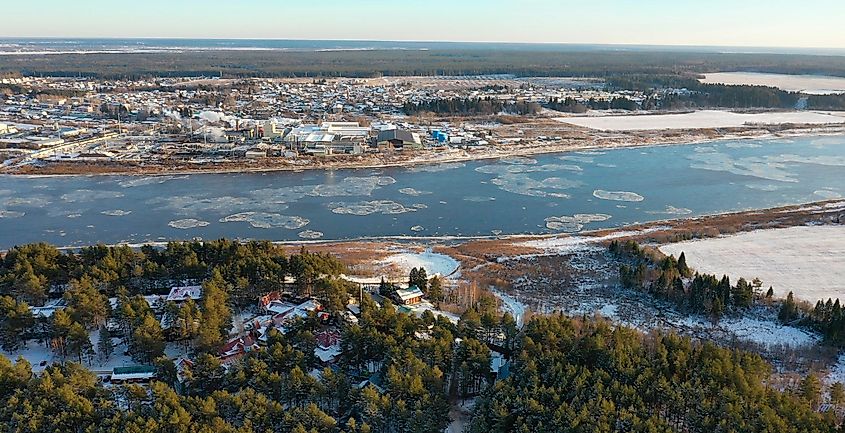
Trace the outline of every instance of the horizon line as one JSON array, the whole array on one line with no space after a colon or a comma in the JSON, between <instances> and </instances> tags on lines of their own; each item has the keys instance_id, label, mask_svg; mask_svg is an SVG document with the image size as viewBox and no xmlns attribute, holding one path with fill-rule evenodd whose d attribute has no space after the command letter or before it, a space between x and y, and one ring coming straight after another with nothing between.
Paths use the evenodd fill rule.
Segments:
<instances>
[{"instance_id":1,"label":"horizon line","mask_svg":"<svg viewBox=\"0 0 845 433\"><path fill-rule=\"evenodd\" d=\"M571 42L537 41L530 42L522 41L502 41L486 40L482 41L464 40L368 39L348 38L299 38L281 37L277 38L267 37L228 37L164 36L10 36L0 35L0 40L68 40L72 39L85 40L168 40L243 41L282 41L345 42L376 42L383 43L387 42L406 43L481 44L539 45L587 46L653 47L662 48L717 48L740 49L769 49L818 50L845 51L845 47L799 46L734 45L677 44L634 43L616 42Z\"/></svg>"}]
</instances>

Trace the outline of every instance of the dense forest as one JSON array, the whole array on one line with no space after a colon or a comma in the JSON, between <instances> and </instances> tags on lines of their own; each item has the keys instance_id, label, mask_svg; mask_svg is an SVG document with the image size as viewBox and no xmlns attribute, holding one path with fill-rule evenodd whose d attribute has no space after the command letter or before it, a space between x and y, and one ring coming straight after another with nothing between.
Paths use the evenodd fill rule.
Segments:
<instances>
[{"instance_id":1,"label":"dense forest","mask_svg":"<svg viewBox=\"0 0 845 433\"><path fill-rule=\"evenodd\" d=\"M577 320L558 315L536 318L527 324L519 353L515 357L509 378L496 383L476 404L475 416L469 428L470 433L532 432L837 432L835 417L830 413L819 414L813 410L819 403L820 379L810 375L795 389L781 391L766 385L770 368L760 357L744 352L719 348L709 343L700 344L671 334L643 335L624 327L611 327L608 323Z\"/></svg>"},{"instance_id":2,"label":"dense forest","mask_svg":"<svg viewBox=\"0 0 845 433\"><path fill-rule=\"evenodd\" d=\"M255 304L259 296L279 288L284 279L295 279L294 296L316 299L336 318L344 311L349 297L360 294L337 276L345 269L334 257L302 250L290 255L269 242L240 243L224 240L207 242L169 243L164 248L90 247L64 253L44 243L11 248L1 263L0 327L4 350L15 352L30 344L47 344L59 361L37 375L23 357L13 363L0 355L0 425L9 432L147 432L261 432L280 431L325 432L442 432L448 420L448 395L465 396L484 390L490 379L490 351L480 338L513 348L517 334L514 319L500 318L492 297L483 297L465 313L460 326L428 313L420 317L399 313L387 298L379 305L367 297L360 297L360 317L355 325L338 319L342 340L340 356L328 369L315 357L316 334L325 328L325 319L312 314L291 324L284 334L273 330L264 346L224 368L217 355L230 334L236 309ZM94 374L83 368L95 357L109 357L114 349L111 336L127 342L127 351L136 363L155 366L159 380L146 389L140 386L102 387ZM203 298L178 305L170 302L154 309L142 295L165 292L170 283L201 280ZM193 362L177 375L177 365L164 354L167 343L189 348ZM26 302L40 304L58 296L67 306L47 317L35 317ZM439 280L415 269L409 278L435 297ZM88 336L93 330L100 330L95 350Z\"/></svg>"},{"instance_id":3,"label":"dense forest","mask_svg":"<svg viewBox=\"0 0 845 433\"><path fill-rule=\"evenodd\" d=\"M793 389L780 390L765 384L771 367L757 356L663 333L644 334L599 320L571 319L562 316L536 317L520 329L510 314L500 314L495 297L478 296L455 323L442 316L405 314L386 297L377 302L337 278L345 267L332 256L300 250L289 254L273 243L223 241L170 243L161 248L91 247L63 252L43 243L12 248L0 261L0 331L4 350L15 352L30 344L48 344L58 361L36 373L25 359L10 360L0 355L0 430L11 432L124 432L233 433L290 431L299 433L442 432L449 422L450 403L477 396L476 412L469 428L471 432L716 431L835 432L836 418L831 412L818 413L823 397L822 383L812 374ZM315 355L319 333L326 330L325 318L312 313L289 324L283 333L273 330L261 347L225 364L217 357L232 328L235 312L294 277L293 297L320 299L341 335L337 360L326 366ZM94 357L108 357L114 349L111 337L127 342L127 351L137 363L155 366L157 380L148 385L105 386L86 367ZM639 269L645 263L644 282L690 275L683 258L655 264L637 244L615 245L614 250ZM152 308L142 295L164 293L170 283L201 282L202 299ZM437 302L448 297L438 278L430 279L423 269L412 269L408 280ZM39 305L51 299L61 299L67 307L47 317L34 317L27 303ZM178 365L165 354L165 345L180 345L190 352L192 362ZM349 298L358 298L360 313L355 322L339 320ZM494 349L511 362L496 374L490 366ZM839 385L831 387L829 401L839 408L845 401L845 394ZM100 330L95 349L87 336L94 330ZM734 287L728 300L738 296Z\"/></svg>"},{"instance_id":4,"label":"dense forest","mask_svg":"<svg viewBox=\"0 0 845 433\"><path fill-rule=\"evenodd\" d=\"M504 101L491 97L479 98L464 99L460 98L440 99L416 103L410 102L404 104L403 111L408 115L414 115L427 112L443 115L489 115L498 114L533 115L539 113L541 107L539 103L522 101L512 102Z\"/></svg>"},{"instance_id":5,"label":"dense forest","mask_svg":"<svg viewBox=\"0 0 845 433\"><path fill-rule=\"evenodd\" d=\"M666 75L687 76L716 71L747 71L796 74L817 74L845 76L845 57L835 56L752 53L721 53L635 50L625 51L570 49L563 47L544 50L530 47L505 50L492 46L467 49L397 50L313 52L283 51L199 51L180 53L85 54L39 56L5 56L0 65L0 74L9 72L27 75L76 76L81 74L101 78L127 78L157 76L293 77L343 76L350 77L372 77L376 76L510 74L521 76L609 77L624 75Z\"/></svg>"},{"instance_id":6,"label":"dense forest","mask_svg":"<svg viewBox=\"0 0 845 433\"><path fill-rule=\"evenodd\" d=\"M645 109L665 109L670 110L712 108L777 108L790 109L798 107L802 101L806 102L805 108L823 110L845 110L845 95L803 95L778 89L773 87L742 85L707 84L699 82L695 75L662 74L647 75L635 74L608 76L608 85L614 90L634 90L646 92L657 92L662 97L644 102ZM667 89L685 89L685 92L674 91L660 92Z\"/></svg>"}]
</instances>

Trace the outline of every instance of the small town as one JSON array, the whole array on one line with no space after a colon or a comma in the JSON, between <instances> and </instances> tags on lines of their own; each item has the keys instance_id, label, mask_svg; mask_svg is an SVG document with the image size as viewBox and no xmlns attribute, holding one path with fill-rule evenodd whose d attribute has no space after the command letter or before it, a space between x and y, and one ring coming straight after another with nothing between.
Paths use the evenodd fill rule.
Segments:
<instances>
[{"instance_id":1,"label":"small town","mask_svg":"<svg viewBox=\"0 0 845 433\"><path fill-rule=\"evenodd\" d=\"M164 78L114 81L90 79L14 77L0 79L0 154L5 170L34 171L45 165L63 166L81 173L98 170L92 166L124 166L127 172L142 172L150 167L181 167L187 170L231 166L271 168L320 166L319 156L366 158L373 155L402 160L402 155L471 153L497 147L561 142L565 138L525 130L524 122L540 122L565 113L544 108L554 103L574 112L586 112L588 106L624 111L661 95L630 91L610 91L602 80L580 79L519 78L505 75L468 77L395 77L372 79L278 79ZM556 129L568 129L561 122Z\"/></svg>"},{"instance_id":2,"label":"small town","mask_svg":"<svg viewBox=\"0 0 845 433\"><path fill-rule=\"evenodd\" d=\"M0 433L845 433L845 1L614 1L496 0L146 1L142 2L5 0L0 8L0 386Z\"/></svg>"}]
</instances>

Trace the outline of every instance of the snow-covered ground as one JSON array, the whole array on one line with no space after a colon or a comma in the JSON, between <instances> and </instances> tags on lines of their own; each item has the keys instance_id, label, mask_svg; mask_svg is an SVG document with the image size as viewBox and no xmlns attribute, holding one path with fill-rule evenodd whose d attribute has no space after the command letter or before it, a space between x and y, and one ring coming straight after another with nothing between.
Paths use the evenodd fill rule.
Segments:
<instances>
[{"instance_id":1,"label":"snow-covered ground","mask_svg":"<svg viewBox=\"0 0 845 433\"><path fill-rule=\"evenodd\" d=\"M557 118L558 121L597 130L622 131L660 130L671 129L696 129L742 127L751 124L785 124L789 123L804 124L840 124L845 123L845 112L826 113L809 111L793 112L777 112L749 114L715 110L704 110L689 113L677 114L590 116L569 117Z\"/></svg>"},{"instance_id":2,"label":"snow-covered ground","mask_svg":"<svg viewBox=\"0 0 845 433\"><path fill-rule=\"evenodd\" d=\"M724 332L728 338L734 337L738 340L752 342L768 348L783 346L793 348L810 347L818 342L818 336L803 330L790 326L786 326L776 322L773 317L768 319L748 317L722 319L718 324L714 325L709 321L702 318L687 317L677 323L688 327L694 334L696 330L714 332Z\"/></svg>"},{"instance_id":3,"label":"snow-covered ground","mask_svg":"<svg viewBox=\"0 0 845 433\"><path fill-rule=\"evenodd\" d=\"M412 268L424 268L428 276L438 275L445 276L449 276L456 272L460 264L457 260L447 255L435 253L429 249L422 253L413 253L407 252L391 255L381 262L382 264L395 266L405 274L408 274Z\"/></svg>"},{"instance_id":4,"label":"snow-covered ground","mask_svg":"<svg viewBox=\"0 0 845 433\"><path fill-rule=\"evenodd\" d=\"M598 248L598 244L605 241L625 237L645 234L666 228L664 227L650 227L652 228L634 231L619 231L603 236L598 237L590 236L562 236L550 237L518 243L517 246L533 248L545 251L546 254L569 254L581 250ZM512 258L504 258L499 260L515 259L524 258L529 256L521 256Z\"/></svg>"},{"instance_id":5,"label":"snow-covered ground","mask_svg":"<svg viewBox=\"0 0 845 433\"><path fill-rule=\"evenodd\" d=\"M61 361L59 357L55 356L53 351L45 347L36 340L30 340L26 348L13 353L9 353L5 351L0 352L3 355L14 361L20 356L27 360L32 366L34 371L43 371L47 365ZM128 348L124 345L119 338L112 338L114 348L113 353L110 358L106 360L101 360L96 354L91 364L85 363L85 366L92 371L98 373L102 373L111 372L114 367L129 366L138 364L128 356L124 354ZM99 330L94 330L88 336L96 353L99 336ZM66 361L77 361L72 356ZM41 365L43 361L46 365Z\"/></svg>"},{"instance_id":6,"label":"snow-covered ground","mask_svg":"<svg viewBox=\"0 0 845 433\"><path fill-rule=\"evenodd\" d=\"M502 301L502 310L508 312L515 320L518 327L522 328L524 321L525 312L527 307L524 303L520 302L515 298L507 294L495 289L491 289L491 292Z\"/></svg>"},{"instance_id":7,"label":"snow-covered ground","mask_svg":"<svg viewBox=\"0 0 845 433\"><path fill-rule=\"evenodd\" d=\"M426 311L430 311L435 317L444 317L451 321L452 323L457 324L461 318L459 316L453 313L448 312L437 309L434 305L427 301L423 302L419 303L412 306L406 306L406 308L410 309L417 317L421 317Z\"/></svg>"},{"instance_id":8,"label":"snow-covered ground","mask_svg":"<svg viewBox=\"0 0 845 433\"><path fill-rule=\"evenodd\" d=\"M828 225L824 226L805 226L780 229L760 230L722 237L691 241L665 245L659 248L664 253L678 257L683 251L690 266L700 272L719 275L727 274L734 281L740 277L750 280L756 277L763 281L765 287L772 286L777 296L785 297L791 290L797 298L814 303L821 299L840 298L845 302L845 225Z\"/></svg>"},{"instance_id":9,"label":"snow-covered ground","mask_svg":"<svg viewBox=\"0 0 845 433\"><path fill-rule=\"evenodd\" d=\"M838 359L837 363L833 365L824 379L824 382L829 385L837 382L845 384L845 354L841 354Z\"/></svg>"},{"instance_id":10,"label":"snow-covered ground","mask_svg":"<svg viewBox=\"0 0 845 433\"><path fill-rule=\"evenodd\" d=\"M710 84L745 85L751 85L775 87L787 91L819 95L845 93L845 78L839 77L816 75L797 75L739 72L708 73L700 82Z\"/></svg>"}]
</instances>

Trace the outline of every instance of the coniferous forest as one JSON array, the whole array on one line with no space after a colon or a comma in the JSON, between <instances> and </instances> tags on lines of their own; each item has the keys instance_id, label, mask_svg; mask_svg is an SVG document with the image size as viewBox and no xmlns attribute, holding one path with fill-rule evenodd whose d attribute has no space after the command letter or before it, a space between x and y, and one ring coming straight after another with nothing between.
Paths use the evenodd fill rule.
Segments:
<instances>
[{"instance_id":1,"label":"coniferous forest","mask_svg":"<svg viewBox=\"0 0 845 433\"><path fill-rule=\"evenodd\" d=\"M97 246L63 252L43 243L12 248L0 261L0 334L5 351L21 350L30 345L47 345L59 361L40 369L23 359L0 358L0 430L11 432L396 432L442 432L450 422L450 408L464 400L476 402L467 426L469 432L838 432L835 413L819 410L823 394L819 379L810 374L795 388L772 386L768 381L773 367L755 354L661 332L646 334L599 319L535 316L520 328L509 314L500 314L492 298L481 296L454 322L427 312L418 317L396 308L389 297L371 299L338 277L346 268L336 258L302 249L291 253L269 242L238 243L224 240L139 248ZM714 315L755 302L752 285L692 274L683 257L656 261L644 247L629 243L611 245L611 250L626 262L620 276L630 287L651 292L699 314ZM320 301L328 316L310 313L286 325L284 333L272 330L261 346L233 360L220 356L236 314L288 278L293 296ZM102 381L102 373L88 370L94 357L113 357L113 338L123 341L134 362L154 368L156 380L147 385L127 384L116 386ZM835 329L842 320L838 303L820 303L812 313L786 301L782 305L783 321L802 320L821 329ZM144 298L177 281L201 281L204 296L198 300L152 308ZM328 321L339 329L340 347L336 358L328 365L316 357L317 337ZM433 298L443 298L441 282L414 268L408 280ZM67 307L48 317L34 316L28 305L42 305L60 297ZM340 320L348 299L358 295L360 312L355 322ZM167 355L166 346L185 348L192 357L188 364ZM494 372L490 364L494 349L505 357L506 365ZM88 337L92 330L100 330L95 349ZM840 393L832 386L830 402ZM831 342L841 337L831 331Z\"/></svg>"}]
</instances>

